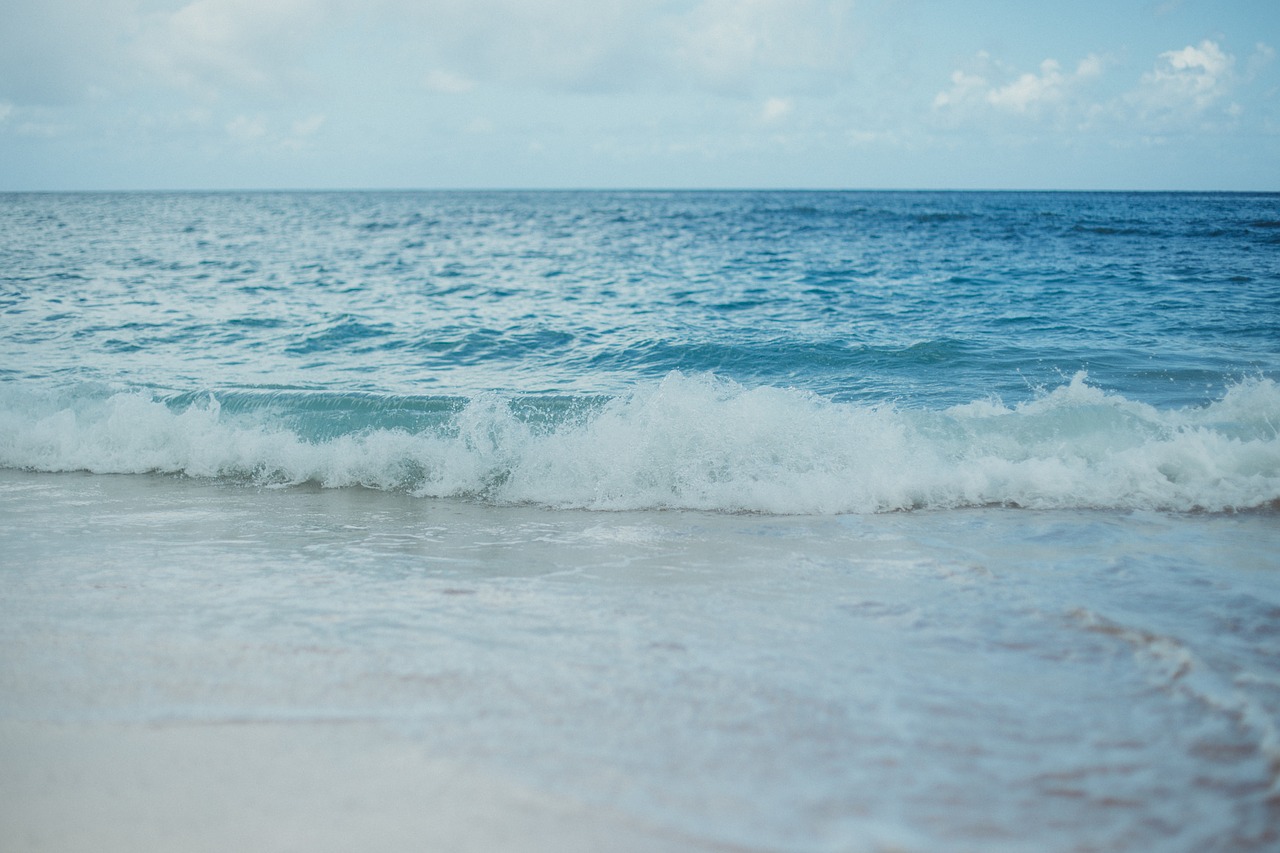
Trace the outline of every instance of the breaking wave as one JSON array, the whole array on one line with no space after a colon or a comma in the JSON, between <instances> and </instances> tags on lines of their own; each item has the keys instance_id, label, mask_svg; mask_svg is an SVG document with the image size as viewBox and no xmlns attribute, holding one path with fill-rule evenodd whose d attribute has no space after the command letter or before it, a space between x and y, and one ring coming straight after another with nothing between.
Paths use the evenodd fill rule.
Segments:
<instances>
[{"instance_id":1,"label":"breaking wave","mask_svg":"<svg viewBox=\"0 0 1280 853\"><path fill-rule=\"evenodd\" d=\"M836 402L810 393L773 387L748 388L714 376L674 373L613 398L476 396L469 398L249 392L169 396L133 391L0 388L0 466L50 472L169 473L266 485L302 484L399 490L420 496L608 510L663 508L782 514L859 513L997 505L1037 508L1093 508L1215 512L1280 506L1280 389L1272 379L1246 379L1206 406L1165 411L1094 387L1081 372L1070 382L1015 406L988 399L937 411Z\"/></svg>"}]
</instances>

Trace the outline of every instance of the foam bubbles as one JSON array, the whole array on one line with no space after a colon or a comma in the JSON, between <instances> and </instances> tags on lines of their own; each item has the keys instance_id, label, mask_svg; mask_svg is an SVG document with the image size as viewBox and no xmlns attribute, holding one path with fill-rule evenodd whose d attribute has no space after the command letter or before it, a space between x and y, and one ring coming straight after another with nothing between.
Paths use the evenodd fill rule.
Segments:
<instances>
[{"instance_id":1,"label":"foam bubbles","mask_svg":"<svg viewBox=\"0 0 1280 853\"><path fill-rule=\"evenodd\" d=\"M335 488L355 486L411 492L416 495L595 509L669 508L795 514L860 513L989 505L1036 507L1222 511L1267 506L1280 500L1280 390L1272 380L1250 380L1229 389L1219 401L1198 409L1160 410L1089 385L1084 374L1030 401L1011 407L989 400L932 412L834 402L810 393L772 387L747 388L713 376L672 373L659 382L638 385L627 394L590 406L554 405L553 416L530 411L530 403L488 394L474 397L437 427L416 431L380 426L310 441L296 428L300 411L265 408L249 413L225 413L214 395L174 405L149 395L131 392L58 394L8 388L0 422L0 465L46 471L161 472L273 485L312 482ZM325 400L309 399L305 411L323 413ZM327 405L344 405L336 394Z\"/></svg>"}]
</instances>

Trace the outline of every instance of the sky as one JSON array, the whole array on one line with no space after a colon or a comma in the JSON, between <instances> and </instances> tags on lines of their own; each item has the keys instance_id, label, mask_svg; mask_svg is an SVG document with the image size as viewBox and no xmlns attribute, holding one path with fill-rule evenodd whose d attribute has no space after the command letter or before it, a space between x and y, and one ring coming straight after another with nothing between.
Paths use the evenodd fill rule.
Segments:
<instances>
[{"instance_id":1,"label":"sky","mask_svg":"<svg viewBox=\"0 0 1280 853\"><path fill-rule=\"evenodd\" d=\"M786 188L1280 190L1280 0L315 0L5 0L0 9L0 190L449 188Z\"/></svg>"}]
</instances>

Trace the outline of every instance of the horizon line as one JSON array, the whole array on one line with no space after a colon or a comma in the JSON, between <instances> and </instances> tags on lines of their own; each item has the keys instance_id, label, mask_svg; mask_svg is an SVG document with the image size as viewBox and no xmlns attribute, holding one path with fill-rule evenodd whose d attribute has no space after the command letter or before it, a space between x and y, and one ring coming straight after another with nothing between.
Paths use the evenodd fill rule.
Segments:
<instances>
[{"instance_id":1,"label":"horizon line","mask_svg":"<svg viewBox=\"0 0 1280 853\"><path fill-rule=\"evenodd\" d=\"M364 187L185 187L171 188L154 187L75 189L68 188L24 189L0 189L0 195L39 194L172 194L297 193L562 193L872 193L980 193L1178 194L1259 195L1280 194L1280 189L1188 189L1078 188L1026 187L1022 188L890 187L661 187L593 186L589 187L545 186L468 187L464 186L414 187Z\"/></svg>"}]
</instances>

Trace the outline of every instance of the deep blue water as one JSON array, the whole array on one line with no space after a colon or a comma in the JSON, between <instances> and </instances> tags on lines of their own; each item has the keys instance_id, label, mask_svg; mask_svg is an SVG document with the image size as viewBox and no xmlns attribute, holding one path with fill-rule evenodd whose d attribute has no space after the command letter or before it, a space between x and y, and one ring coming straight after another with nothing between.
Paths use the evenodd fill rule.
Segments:
<instances>
[{"instance_id":1,"label":"deep blue water","mask_svg":"<svg viewBox=\"0 0 1280 853\"><path fill-rule=\"evenodd\" d=\"M564 505L839 511L982 503L1220 509L1264 504L1280 496L1276 427L1280 419L1280 196L1234 194L823 192L338 192L331 193L7 195L0 201L0 375L10 417L0 433L0 464L40 469L167 470L292 482L311 480ZM1036 483L1027 465L1038 459L1072 469L1067 484ZM902 470L902 487L848 490L834 484ZM74 410L79 414L59 447L49 447L46 418ZM200 445L168 418L206 416ZM619 479L618 454L661 445ZM111 424L130 434L131 451L95 437ZM735 502L722 495L749 481L757 496ZM1207 452L1222 464L1205 473L1187 460ZM1117 461L1114 454L1142 445L1145 459ZM143 412L142 398L164 404L170 415ZM849 458L849 448L871 445L869 458Z\"/></svg>"}]
</instances>

